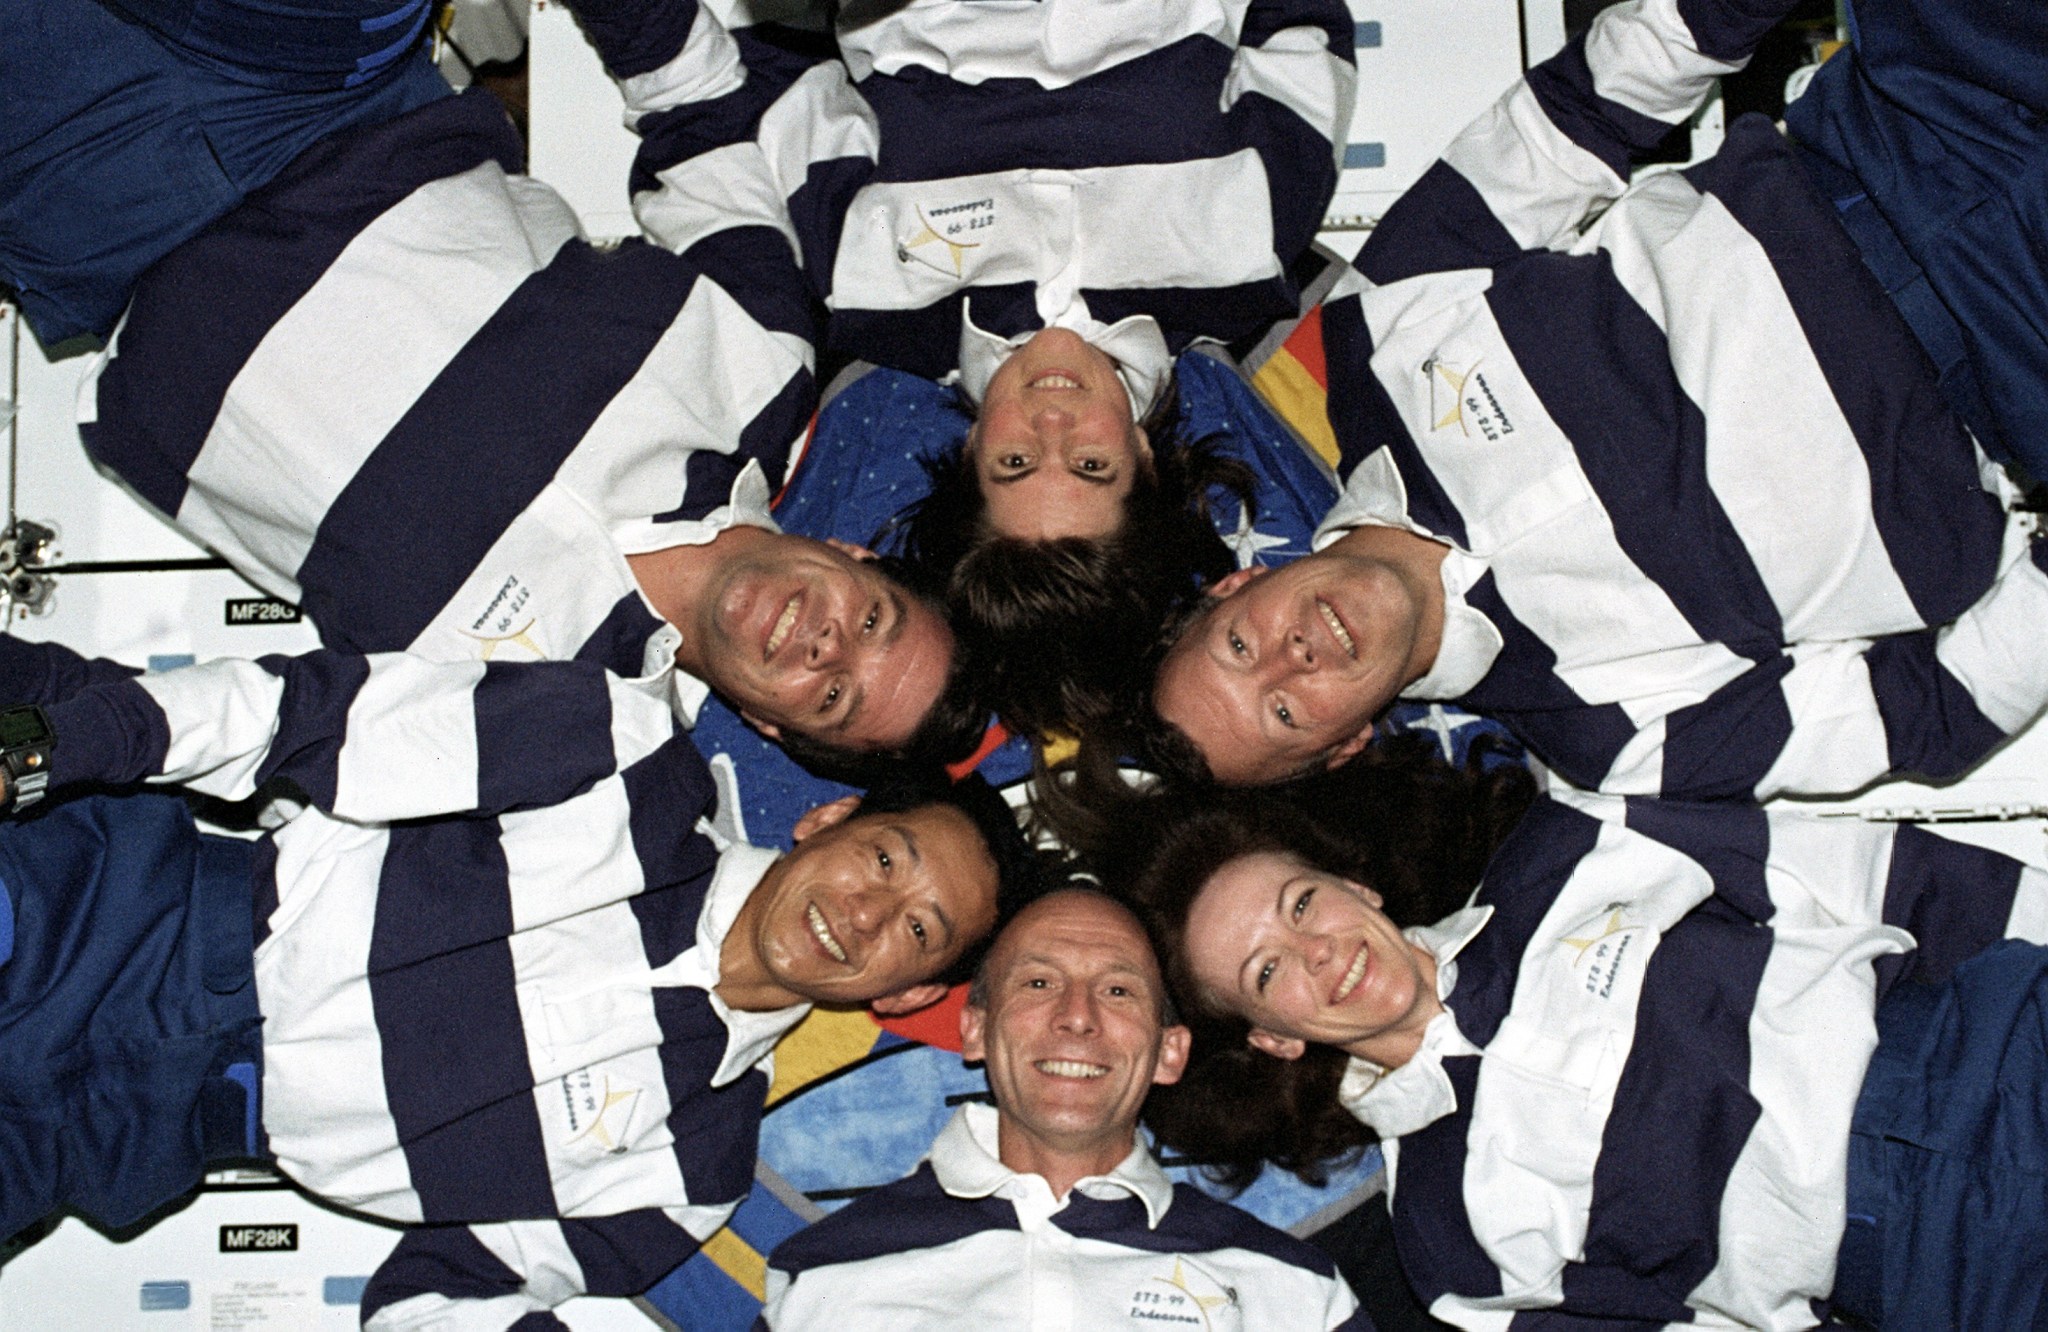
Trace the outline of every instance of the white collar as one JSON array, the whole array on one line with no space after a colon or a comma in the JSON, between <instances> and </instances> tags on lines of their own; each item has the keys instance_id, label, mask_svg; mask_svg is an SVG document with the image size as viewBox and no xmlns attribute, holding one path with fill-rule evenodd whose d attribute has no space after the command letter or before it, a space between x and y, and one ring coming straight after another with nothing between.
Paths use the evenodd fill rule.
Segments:
<instances>
[{"instance_id":1,"label":"white collar","mask_svg":"<svg viewBox=\"0 0 2048 1332\"><path fill-rule=\"evenodd\" d=\"M1447 551L1440 567L1444 618L1438 651L1428 671L1401 691L1401 697L1434 700L1457 699L1472 690L1489 673L1504 644L1503 635L1487 616L1469 605L1464 594L1487 570L1485 561L1454 546Z\"/></svg>"},{"instance_id":2,"label":"white collar","mask_svg":"<svg viewBox=\"0 0 2048 1332\"><path fill-rule=\"evenodd\" d=\"M1043 1176L1015 1171L999 1160L999 1112L992 1106L970 1102L960 1108L934 1141L929 1157L938 1185L951 1196L966 1199L1000 1196L1016 1205L1022 1221L1038 1221L1063 1209L1067 1200L1056 1200ZM1173 1185L1135 1132L1132 1150L1109 1174L1085 1177L1073 1187L1093 1199L1106 1200L1117 1195L1136 1196L1146 1209L1148 1228L1156 1229L1172 1202Z\"/></svg>"},{"instance_id":3,"label":"white collar","mask_svg":"<svg viewBox=\"0 0 2048 1332\"><path fill-rule=\"evenodd\" d=\"M1148 315L1132 315L1108 325L1079 313L1064 314L1047 326L1067 328L1110 357L1129 398L1134 422L1143 419L1157 401L1171 375L1172 359L1158 322ZM983 401L988 384L1010 355L1041 330L1035 329L1007 338L978 328L963 303L957 384L977 406Z\"/></svg>"},{"instance_id":4,"label":"white collar","mask_svg":"<svg viewBox=\"0 0 2048 1332\"><path fill-rule=\"evenodd\" d=\"M725 1053L709 1084L715 1088L727 1085L767 1059L777 1041L812 1009L808 1001L768 1011L735 1010L726 1004L715 988L719 981L722 946L738 914L780 853L739 843L722 849L699 916L694 945L654 973L655 985L687 985L706 990L711 1008L729 1031Z\"/></svg>"},{"instance_id":5,"label":"white collar","mask_svg":"<svg viewBox=\"0 0 2048 1332\"><path fill-rule=\"evenodd\" d=\"M1356 1055L1351 1058L1338 1093L1342 1105L1383 1138L1396 1138L1420 1129L1457 1109L1457 1098L1442 1061L1448 1056L1480 1053L1458 1028L1454 1014L1447 1005L1426 1026L1418 1053L1392 1071ZM1404 937L1433 954L1437 963L1437 996L1446 1001L1457 981L1457 956L1489 921L1495 909L1491 905L1465 908L1433 925L1403 930Z\"/></svg>"}]
</instances>

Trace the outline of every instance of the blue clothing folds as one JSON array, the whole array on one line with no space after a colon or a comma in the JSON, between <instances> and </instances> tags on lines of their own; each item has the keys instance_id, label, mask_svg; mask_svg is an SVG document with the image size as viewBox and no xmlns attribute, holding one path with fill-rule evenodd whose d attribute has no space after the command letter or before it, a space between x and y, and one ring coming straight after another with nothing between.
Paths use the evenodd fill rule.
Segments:
<instances>
[{"instance_id":1,"label":"blue clothing folds","mask_svg":"<svg viewBox=\"0 0 2048 1332\"><path fill-rule=\"evenodd\" d=\"M1807 151L1836 170L1816 173L1846 225L1938 366L1944 394L1990 452L2021 461L2035 477L2048 476L2048 274L2040 257L2048 251L2048 79L2048 10L2034 4L1962 5L1943 0L1857 0L1851 11L1853 48L1825 64L1785 116L1788 129Z\"/></svg>"},{"instance_id":2,"label":"blue clothing folds","mask_svg":"<svg viewBox=\"0 0 2048 1332\"><path fill-rule=\"evenodd\" d=\"M2048 1316L2048 1101L2048 948L2009 940L1966 962L1941 986L1907 984L1896 987L1878 1009L1879 1040L1856 1107L1849 1148L1848 1219L1832 1303L1876 1326L2041 1327Z\"/></svg>"},{"instance_id":3,"label":"blue clothing folds","mask_svg":"<svg viewBox=\"0 0 2048 1332\"><path fill-rule=\"evenodd\" d=\"M448 94L421 41L430 6L423 0L335 0L317 20L278 0L0 0L0 253L0 283L13 288L32 328L46 345L112 330L137 279L158 259L235 206L316 140L343 128L388 119Z\"/></svg>"},{"instance_id":4,"label":"blue clothing folds","mask_svg":"<svg viewBox=\"0 0 2048 1332\"><path fill-rule=\"evenodd\" d=\"M0 825L0 875L13 902L14 954L0 969L0 1238L65 1205L111 1227L132 1222L193 1186L211 1163L264 1154L256 1100L261 1062L261 1024L251 968L253 845L199 834L182 802L169 796L75 799L25 821Z\"/></svg>"}]
</instances>

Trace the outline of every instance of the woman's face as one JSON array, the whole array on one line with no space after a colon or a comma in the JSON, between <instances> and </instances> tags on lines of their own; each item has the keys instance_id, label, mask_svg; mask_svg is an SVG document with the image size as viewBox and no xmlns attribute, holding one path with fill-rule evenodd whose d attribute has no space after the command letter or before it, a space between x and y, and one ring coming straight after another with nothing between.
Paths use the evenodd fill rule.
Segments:
<instances>
[{"instance_id":1,"label":"woman's face","mask_svg":"<svg viewBox=\"0 0 2048 1332\"><path fill-rule=\"evenodd\" d=\"M999 535L1028 541L1103 537L1122 526L1124 503L1141 469L1151 466L1151 450L1144 431L1132 420L1130 400L1110 358L1071 331L1055 328L1041 331L1009 357L990 381L965 449L985 501L987 522Z\"/></svg>"},{"instance_id":2,"label":"woman's face","mask_svg":"<svg viewBox=\"0 0 2048 1332\"><path fill-rule=\"evenodd\" d=\"M1282 1058L1298 1058L1306 1042L1329 1044L1390 1066L1405 1061L1429 1019L1442 1008L1435 991L1435 959L1408 940L1381 909L1382 898L1371 889L1313 868L1291 855L1262 851L1228 862L1203 885L1190 911L1185 933L1190 969L1212 1003L1252 1023L1252 1044Z\"/></svg>"}]
</instances>

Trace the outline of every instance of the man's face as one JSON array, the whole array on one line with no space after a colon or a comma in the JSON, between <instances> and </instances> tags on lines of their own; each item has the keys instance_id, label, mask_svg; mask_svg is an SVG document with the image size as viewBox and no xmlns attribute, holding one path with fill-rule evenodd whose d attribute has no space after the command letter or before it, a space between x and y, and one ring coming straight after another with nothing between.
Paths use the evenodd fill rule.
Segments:
<instances>
[{"instance_id":1,"label":"man's face","mask_svg":"<svg viewBox=\"0 0 2048 1332\"><path fill-rule=\"evenodd\" d=\"M773 739L790 730L838 748L867 751L899 749L911 738L944 688L954 649L953 635L937 613L881 572L867 552L844 543L777 534L721 569L709 595L699 602L695 634L710 686L736 704L749 723Z\"/></svg>"},{"instance_id":2,"label":"man's face","mask_svg":"<svg viewBox=\"0 0 2048 1332\"><path fill-rule=\"evenodd\" d=\"M815 1002L861 1004L926 989L934 992L888 1008L915 1007L938 997L943 987L925 985L994 926L998 870L978 829L967 816L949 805L931 805L900 813L858 815L854 796L810 811L797 826L798 845L771 867L742 918L754 952L770 978L790 992Z\"/></svg>"},{"instance_id":3,"label":"man's face","mask_svg":"<svg viewBox=\"0 0 2048 1332\"><path fill-rule=\"evenodd\" d=\"M1119 1160L1129 1150L1141 1105L1151 1085L1177 1081L1186 1061L1188 1029L1162 1026L1163 982L1145 933L1127 911L1095 893L1062 892L1043 899L1020 913L999 938L984 974L984 1007L969 1006L962 1015L963 1055L982 1061L1001 1117L1007 1164L1013 1137L1028 1147Z\"/></svg>"},{"instance_id":4,"label":"man's face","mask_svg":"<svg viewBox=\"0 0 2048 1332\"><path fill-rule=\"evenodd\" d=\"M1130 400L1111 358L1070 331L1055 328L1041 331L1008 358L987 386L978 420L967 443L967 458L983 495L989 524L1000 535L1033 541L1106 536L1123 525L1123 505L1141 470L1151 466L1151 450L1144 431L1132 420Z\"/></svg>"},{"instance_id":5,"label":"man's face","mask_svg":"<svg viewBox=\"0 0 2048 1332\"><path fill-rule=\"evenodd\" d=\"M1182 730L1197 746L1218 781L1239 786L1280 781L1315 763L1338 764L1355 754L1371 736L1373 719L1400 690L1422 626L1424 607L1401 578L1385 563L1324 553L1272 570L1258 566L1229 575L1208 590L1213 602L1167 654L1155 683L1155 705L1161 718Z\"/></svg>"}]
</instances>

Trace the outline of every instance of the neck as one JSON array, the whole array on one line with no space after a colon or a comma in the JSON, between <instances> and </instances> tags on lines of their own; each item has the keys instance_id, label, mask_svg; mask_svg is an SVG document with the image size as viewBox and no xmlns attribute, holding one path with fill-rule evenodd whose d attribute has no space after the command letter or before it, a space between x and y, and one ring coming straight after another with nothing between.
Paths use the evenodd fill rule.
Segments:
<instances>
[{"instance_id":1,"label":"neck","mask_svg":"<svg viewBox=\"0 0 2048 1332\"><path fill-rule=\"evenodd\" d=\"M1450 546L1403 529L1369 524L1354 528L1322 552L1335 556L1369 560L1393 570L1421 610L1416 635L1401 681L1402 689L1425 676L1434 666L1442 641L1447 606L1440 572Z\"/></svg>"},{"instance_id":2,"label":"neck","mask_svg":"<svg viewBox=\"0 0 2048 1332\"><path fill-rule=\"evenodd\" d=\"M750 524L738 524L720 531L710 542L673 546L626 557L629 569L651 607L664 620L684 631L676 656L679 667L701 678L704 674L703 646L694 630L695 613L716 597L726 567L775 534Z\"/></svg>"},{"instance_id":3,"label":"neck","mask_svg":"<svg viewBox=\"0 0 2048 1332\"><path fill-rule=\"evenodd\" d=\"M762 959L757 941L759 918L770 898L771 883L784 862L778 860L754 889L728 929L720 949L719 965L720 979L713 989L728 1007L737 1011L772 1011L808 1000L776 981Z\"/></svg>"},{"instance_id":4,"label":"neck","mask_svg":"<svg viewBox=\"0 0 2048 1332\"><path fill-rule=\"evenodd\" d=\"M1417 957L1420 986L1415 1003L1408 1015L1393 1027L1374 1036L1342 1047L1346 1053L1361 1057L1390 1070L1406 1064L1417 1055L1428 1023L1445 1010L1437 991L1438 964L1434 953L1410 941L1406 941Z\"/></svg>"},{"instance_id":5,"label":"neck","mask_svg":"<svg viewBox=\"0 0 2048 1332\"><path fill-rule=\"evenodd\" d=\"M1135 1125L1124 1126L1120 1135L1115 1132L1071 1142L1052 1142L1029 1132L998 1111L998 1157L1005 1166L1021 1174L1035 1174L1045 1179L1056 1199L1064 1200L1080 1179L1109 1174L1129 1155L1135 1140Z\"/></svg>"}]
</instances>

